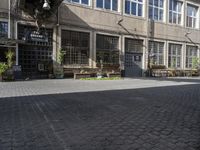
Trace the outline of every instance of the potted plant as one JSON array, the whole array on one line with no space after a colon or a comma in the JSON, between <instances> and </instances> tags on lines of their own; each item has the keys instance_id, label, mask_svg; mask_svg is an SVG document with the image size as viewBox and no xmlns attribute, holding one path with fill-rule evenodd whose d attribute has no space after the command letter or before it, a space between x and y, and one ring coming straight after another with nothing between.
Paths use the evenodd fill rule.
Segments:
<instances>
[{"instance_id":1,"label":"potted plant","mask_svg":"<svg viewBox=\"0 0 200 150\"><path fill-rule=\"evenodd\" d=\"M12 50L8 50L6 53L7 63L7 67L8 67L5 73L5 76L6 80L14 80L14 73L12 68L14 55L15 55L13 51Z\"/></svg>"},{"instance_id":2,"label":"potted plant","mask_svg":"<svg viewBox=\"0 0 200 150\"><path fill-rule=\"evenodd\" d=\"M4 72L7 70L8 66L6 63L0 62L0 81L4 80L3 79L2 77Z\"/></svg>"},{"instance_id":3,"label":"potted plant","mask_svg":"<svg viewBox=\"0 0 200 150\"><path fill-rule=\"evenodd\" d=\"M58 52L57 56L57 60L56 67L54 70L55 77L61 79L59 78L64 78L63 64L65 53L61 48Z\"/></svg>"}]
</instances>

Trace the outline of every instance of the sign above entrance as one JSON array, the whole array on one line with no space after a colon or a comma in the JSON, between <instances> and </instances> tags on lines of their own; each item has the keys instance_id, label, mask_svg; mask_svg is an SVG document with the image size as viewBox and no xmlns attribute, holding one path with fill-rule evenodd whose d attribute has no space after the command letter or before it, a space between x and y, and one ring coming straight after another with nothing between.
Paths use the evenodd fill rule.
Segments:
<instances>
[{"instance_id":1,"label":"sign above entrance","mask_svg":"<svg viewBox=\"0 0 200 150\"><path fill-rule=\"evenodd\" d=\"M24 40L29 41L44 42L48 42L48 34L45 32L31 31L27 31L26 35L25 36Z\"/></svg>"},{"instance_id":2,"label":"sign above entrance","mask_svg":"<svg viewBox=\"0 0 200 150\"><path fill-rule=\"evenodd\" d=\"M42 34L44 33L40 33L37 31L32 31L30 35L30 39L33 41L46 42L48 42L48 38L47 33Z\"/></svg>"}]
</instances>

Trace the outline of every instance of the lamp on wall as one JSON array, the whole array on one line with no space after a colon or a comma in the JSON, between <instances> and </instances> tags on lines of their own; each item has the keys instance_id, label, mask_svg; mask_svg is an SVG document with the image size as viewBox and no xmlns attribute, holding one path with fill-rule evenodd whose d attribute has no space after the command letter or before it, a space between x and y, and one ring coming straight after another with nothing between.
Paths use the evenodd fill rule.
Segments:
<instances>
[{"instance_id":1,"label":"lamp on wall","mask_svg":"<svg viewBox=\"0 0 200 150\"><path fill-rule=\"evenodd\" d=\"M50 10L50 6L48 1L46 0L44 0L43 9L46 10Z\"/></svg>"}]
</instances>

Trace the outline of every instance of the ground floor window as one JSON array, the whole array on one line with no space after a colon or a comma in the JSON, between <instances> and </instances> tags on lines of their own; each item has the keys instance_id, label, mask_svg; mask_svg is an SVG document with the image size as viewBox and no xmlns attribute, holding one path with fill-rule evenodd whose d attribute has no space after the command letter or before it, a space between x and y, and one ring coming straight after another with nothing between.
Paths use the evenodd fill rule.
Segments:
<instances>
[{"instance_id":1,"label":"ground floor window","mask_svg":"<svg viewBox=\"0 0 200 150\"><path fill-rule=\"evenodd\" d=\"M164 63L164 58L163 60L164 56L164 43L162 42L149 41L149 49L150 55L149 53L150 58L150 62L153 64L158 65L163 65Z\"/></svg>"},{"instance_id":2,"label":"ground floor window","mask_svg":"<svg viewBox=\"0 0 200 150\"><path fill-rule=\"evenodd\" d=\"M89 33L84 32L80 32L64 30L62 32L62 51L66 52L65 53L64 60L64 64L67 65L83 65L88 66L89 64L89 43L90 37Z\"/></svg>"},{"instance_id":3,"label":"ground floor window","mask_svg":"<svg viewBox=\"0 0 200 150\"><path fill-rule=\"evenodd\" d=\"M112 65L118 65L119 63L119 37L103 35L97 34L96 41L96 61L98 66L102 61L103 64Z\"/></svg>"},{"instance_id":4,"label":"ground floor window","mask_svg":"<svg viewBox=\"0 0 200 150\"><path fill-rule=\"evenodd\" d=\"M181 66L181 53L182 45L176 44L169 44L168 57L168 67L175 68L180 68Z\"/></svg>"},{"instance_id":5,"label":"ground floor window","mask_svg":"<svg viewBox=\"0 0 200 150\"><path fill-rule=\"evenodd\" d=\"M193 68L195 64L193 63L195 63L195 59L197 59L197 47L195 46L187 46L186 49L186 68Z\"/></svg>"}]
</instances>

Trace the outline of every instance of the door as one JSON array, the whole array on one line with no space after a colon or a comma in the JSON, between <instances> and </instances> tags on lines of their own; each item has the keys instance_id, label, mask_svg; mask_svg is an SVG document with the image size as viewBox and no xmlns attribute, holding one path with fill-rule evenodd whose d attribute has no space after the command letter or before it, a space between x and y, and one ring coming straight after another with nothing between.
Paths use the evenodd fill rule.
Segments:
<instances>
[{"instance_id":1,"label":"door","mask_svg":"<svg viewBox=\"0 0 200 150\"><path fill-rule=\"evenodd\" d=\"M128 77L141 77L142 75L142 53L136 53L126 52L125 55L125 76Z\"/></svg>"}]
</instances>

